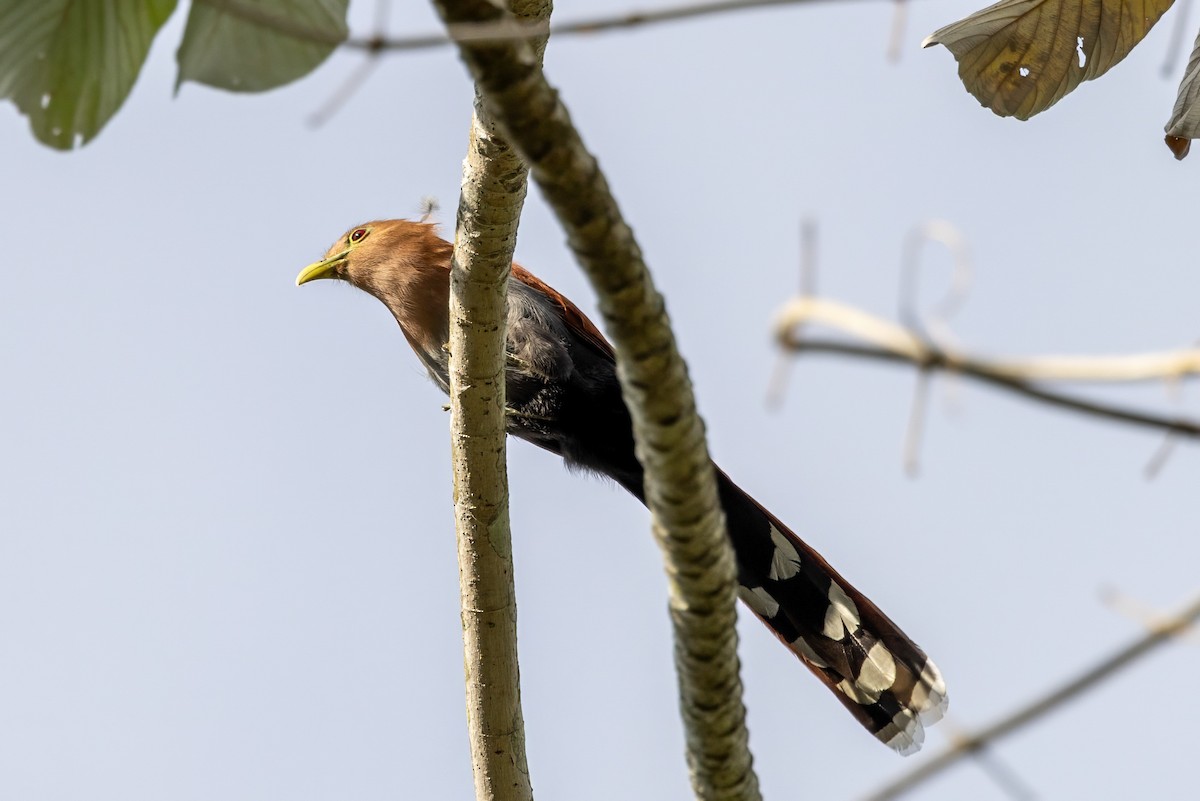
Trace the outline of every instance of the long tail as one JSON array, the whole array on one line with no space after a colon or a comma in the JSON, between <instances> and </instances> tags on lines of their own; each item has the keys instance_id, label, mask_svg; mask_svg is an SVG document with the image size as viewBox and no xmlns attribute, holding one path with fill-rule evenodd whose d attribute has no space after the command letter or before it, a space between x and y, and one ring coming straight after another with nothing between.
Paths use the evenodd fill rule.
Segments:
<instances>
[{"instance_id":1,"label":"long tail","mask_svg":"<svg viewBox=\"0 0 1200 801\"><path fill-rule=\"evenodd\" d=\"M939 721L947 707L946 686L935 664L903 632L868 599L840 576L821 556L717 468L719 490L739 568L739 597L835 694L851 713L882 742L905 756L918 751L924 739L924 726Z\"/></svg>"},{"instance_id":2,"label":"long tail","mask_svg":"<svg viewBox=\"0 0 1200 801\"><path fill-rule=\"evenodd\" d=\"M947 706L946 687L936 666L886 615L851 585L816 552L717 468L718 488L738 566L739 594L742 600L819 679L826 684L857 719L880 740L903 755L917 752L924 740L924 726L940 720ZM615 480L644 503L642 468L633 455L632 438L609 436L575 446L568 461L602 472ZM576 428L587 433L632 430L626 417L613 425ZM558 440L548 444L523 431L518 434L559 453L567 452Z\"/></svg>"}]
</instances>

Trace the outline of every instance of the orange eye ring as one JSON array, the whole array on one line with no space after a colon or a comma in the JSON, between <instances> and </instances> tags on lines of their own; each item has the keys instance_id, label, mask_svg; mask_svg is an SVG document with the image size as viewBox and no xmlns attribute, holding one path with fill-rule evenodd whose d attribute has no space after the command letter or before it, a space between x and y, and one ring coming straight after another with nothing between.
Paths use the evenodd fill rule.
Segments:
<instances>
[{"instance_id":1,"label":"orange eye ring","mask_svg":"<svg viewBox=\"0 0 1200 801\"><path fill-rule=\"evenodd\" d=\"M364 228L358 228L351 233L348 240L352 243L357 243L366 237L368 233L368 229Z\"/></svg>"}]
</instances>

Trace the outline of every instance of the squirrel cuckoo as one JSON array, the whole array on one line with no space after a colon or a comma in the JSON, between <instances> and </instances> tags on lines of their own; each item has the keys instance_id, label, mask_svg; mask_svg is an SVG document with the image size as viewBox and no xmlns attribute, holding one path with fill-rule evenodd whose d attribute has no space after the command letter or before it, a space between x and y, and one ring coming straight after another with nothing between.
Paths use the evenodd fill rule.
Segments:
<instances>
[{"instance_id":1,"label":"squirrel cuckoo","mask_svg":"<svg viewBox=\"0 0 1200 801\"><path fill-rule=\"evenodd\" d=\"M918 751L924 737L923 725L938 721L947 707L946 688L937 667L895 624L794 533L716 467L719 495L736 558L740 598L877 738L903 755ZM570 301L515 263L508 286L508 310L506 387L508 432L560 456L570 465L585 468L611 478L644 503L643 471L635 456L632 425L617 378L614 351L597 327ZM351 229L329 249L322 260L305 268L297 277L297 286L316 279L340 279L374 296L387 306L435 383L448 393L449 277L453 245L437 236L434 225L403 220L367 222Z\"/></svg>"}]
</instances>

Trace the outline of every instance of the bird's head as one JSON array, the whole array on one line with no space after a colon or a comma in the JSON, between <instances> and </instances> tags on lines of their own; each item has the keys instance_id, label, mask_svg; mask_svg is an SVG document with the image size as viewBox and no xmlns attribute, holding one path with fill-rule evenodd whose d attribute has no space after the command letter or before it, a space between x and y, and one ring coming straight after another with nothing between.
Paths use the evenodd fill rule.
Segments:
<instances>
[{"instance_id":1,"label":"bird's head","mask_svg":"<svg viewBox=\"0 0 1200 801\"><path fill-rule=\"evenodd\" d=\"M448 269L451 246L439 237L433 224L403 220L383 220L363 223L350 229L329 247L322 259L304 268L296 278L297 286L319 279L336 279L345 281L386 301L387 296L396 294L414 273Z\"/></svg>"},{"instance_id":2,"label":"bird's head","mask_svg":"<svg viewBox=\"0 0 1200 801\"><path fill-rule=\"evenodd\" d=\"M441 358L448 333L449 273L453 246L437 235L436 226L430 223L401 220L384 220L364 223L351 228L329 248L322 259L304 268L296 278L297 286L320 279L336 279L344 281L376 297L390 309L412 345L425 360Z\"/></svg>"}]
</instances>

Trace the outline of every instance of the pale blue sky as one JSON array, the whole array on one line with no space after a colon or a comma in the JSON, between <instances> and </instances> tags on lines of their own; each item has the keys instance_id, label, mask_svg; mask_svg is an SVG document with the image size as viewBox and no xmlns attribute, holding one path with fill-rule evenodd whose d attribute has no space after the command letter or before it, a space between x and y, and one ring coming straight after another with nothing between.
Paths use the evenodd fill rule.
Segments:
<instances>
[{"instance_id":1,"label":"pale blue sky","mask_svg":"<svg viewBox=\"0 0 1200 801\"><path fill-rule=\"evenodd\" d=\"M171 99L182 8L160 37L128 104L92 145L66 156L38 146L10 104L0 105L0 219L7 252L0 318L0 798L36 801L471 798L444 404L380 303L327 282L295 289L293 277L351 223L419 213L420 198L435 195L452 223L472 97L466 73L450 49L389 57L335 119L317 131L305 124L361 59L339 53L308 79L266 96L235 96L188 84ZM940 664L951 690L950 721L932 729L925 750L937 751L954 727L982 724L1139 634L1139 627L1097 599L1104 584L1167 610L1195 592L1197 449L1184 445L1153 484L1141 475L1160 438L960 385L953 409L935 392L918 479L904 477L899 459L914 377L909 370L813 357L794 366L782 409L763 405L775 358L768 322L797 285L799 220L820 220L820 291L887 316L895 313L900 245L911 226L933 216L951 220L969 239L976 271L972 297L954 325L964 343L990 353L1115 352L1183 346L1197 339L1194 158L1177 164L1160 141L1183 64L1166 81L1158 75L1172 14L1126 62L1027 125L994 117L963 92L949 53L917 48L926 33L973 10L969 2L912 3L902 62L885 62L891 6L850 2L761 11L639 31L550 42L547 68L608 175L668 301L720 463L894 618ZM642 507L615 487L567 472L549 455L517 442L510 449L525 709L534 792L545 799L688 799L660 566ZM1190 791L1196 645L1165 649L1049 720L998 745L994 754L1044 799L1178 797ZM853 799L914 764L879 746L761 625L745 619L742 650L752 744L768 799ZM535 190L517 247L520 261L590 311L594 300ZM964 763L919 796L948 801L1005 798L977 767ZM392 31L427 32L437 24L423 3L396 3ZM1110 392L1107 397L1171 409L1160 386ZM560 5L563 20L612 7L590 2ZM372 3L352 9L357 31L368 33ZM925 283L934 293L945 258L934 255Z\"/></svg>"}]
</instances>

